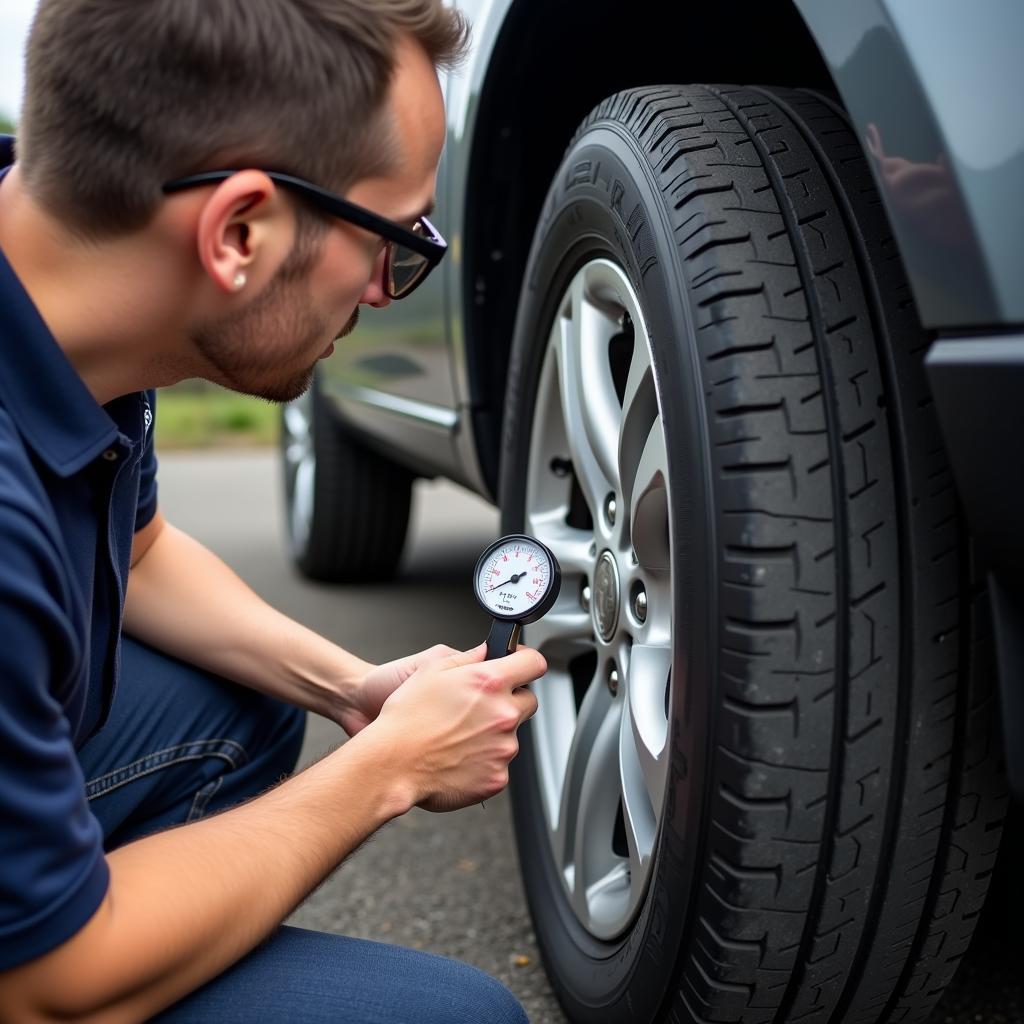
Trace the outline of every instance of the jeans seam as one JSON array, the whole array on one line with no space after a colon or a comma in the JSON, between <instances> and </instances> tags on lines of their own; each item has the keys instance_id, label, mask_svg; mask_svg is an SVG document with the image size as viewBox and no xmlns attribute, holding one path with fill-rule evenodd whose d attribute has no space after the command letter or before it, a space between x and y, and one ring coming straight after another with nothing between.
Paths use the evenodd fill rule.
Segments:
<instances>
[{"instance_id":1,"label":"jeans seam","mask_svg":"<svg viewBox=\"0 0 1024 1024\"><path fill-rule=\"evenodd\" d=\"M205 814L208 803L219 790L224 780L224 775L219 775L197 791L185 822L191 822L202 818Z\"/></svg>"},{"instance_id":2,"label":"jeans seam","mask_svg":"<svg viewBox=\"0 0 1024 1024\"><path fill-rule=\"evenodd\" d=\"M180 744L154 752L129 764L113 770L86 783L86 798L91 800L107 794L131 782L165 768L189 761L200 760L207 757L217 757L227 762L232 770L244 765L248 759L245 749L235 741L227 738L220 738Z\"/></svg>"}]
</instances>

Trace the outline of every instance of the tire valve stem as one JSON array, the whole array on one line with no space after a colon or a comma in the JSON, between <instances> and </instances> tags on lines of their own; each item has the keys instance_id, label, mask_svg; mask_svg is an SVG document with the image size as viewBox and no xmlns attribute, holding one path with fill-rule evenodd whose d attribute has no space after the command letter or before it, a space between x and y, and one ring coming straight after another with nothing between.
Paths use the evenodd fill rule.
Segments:
<instances>
[{"instance_id":1,"label":"tire valve stem","mask_svg":"<svg viewBox=\"0 0 1024 1024\"><path fill-rule=\"evenodd\" d=\"M559 478L563 478L569 475L572 471L572 462L568 459L556 456L550 460L549 468L554 475Z\"/></svg>"}]
</instances>

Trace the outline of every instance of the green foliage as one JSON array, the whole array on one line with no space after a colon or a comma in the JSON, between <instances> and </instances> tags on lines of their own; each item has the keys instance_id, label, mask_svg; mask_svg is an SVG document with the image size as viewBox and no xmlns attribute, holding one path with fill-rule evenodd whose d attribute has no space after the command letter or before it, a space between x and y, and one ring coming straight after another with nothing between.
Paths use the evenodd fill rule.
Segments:
<instances>
[{"instance_id":1,"label":"green foliage","mask_svg":"<svg viewBox=\"0 0 1024 1024\"><path fill-rule=\"evenodd\" d=\"M16 126L13 120L12 120L4 114L0 112L0 134L5 134L14 135L16 132Z\"/></svg>"},{"instance_id":2,"label":"green foliage","mask_svg":"<svg viewBox=\"0 0 1024 1024\"><path fill-rule=\"evenodd\" d=\"M156 444L158 449L201 447L217 445L266 445L275 444L278 434L280 410L269 403L218 389L193 390L177 387L161 390L157 397Z\"/></svg>"}]
</instances>

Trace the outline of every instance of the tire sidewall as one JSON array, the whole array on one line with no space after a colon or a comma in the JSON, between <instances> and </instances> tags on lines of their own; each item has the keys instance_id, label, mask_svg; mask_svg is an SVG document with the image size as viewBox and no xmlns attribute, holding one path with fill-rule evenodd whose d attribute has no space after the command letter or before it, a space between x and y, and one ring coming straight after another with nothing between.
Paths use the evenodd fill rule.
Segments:
<instances>
[{"instance_id":1,"label":"tire sidewall","mask_svg":"<svg viewBox=\"0 0 1024 1024\"><path fill-rule=\"evenodd\" d=\"M521 754L513 766L513 802L521 864L542 951L562 1000L580 1020L651 1019L665 999L684 940L691 893L703 856L701 841L709 744L712 733L710 682L714 677L715 567L710 465L703 397L693 327L674 238L663 209L665 201L633 139L615 123L599 121L585 128L569 150L549 191L526 270L511 353L504 422L500 489L503 531L520 532L524 525L526 469L539 374L557 304L579 267L604 255L623 268L638 298L646 321L666 438L673 565L672 711L668 734L671 749L666 799L654 867L644 903L632 927L615 942L599 942L585 932L567 903L552 858L533 767L532 739L528 725L521 730Z\"/></svg>"}]
</instances>

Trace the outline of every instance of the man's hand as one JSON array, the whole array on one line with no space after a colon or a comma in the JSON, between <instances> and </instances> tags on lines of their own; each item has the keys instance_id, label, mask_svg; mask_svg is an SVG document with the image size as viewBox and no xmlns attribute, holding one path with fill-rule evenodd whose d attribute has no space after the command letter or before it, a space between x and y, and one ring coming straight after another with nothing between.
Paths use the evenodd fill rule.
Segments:
<instances>
[{"instance_id":1,"label":"man's hand","mask_svg":"<svg viewBox=\"0 0 1024 1024\"><path fill-rule=\"evenodd\" d=\"M536 651L523 647L507 657L486 661L486 644L469 651L431 659L413 672L386 697L374 726L366 730L365 737L391 751L397 772L410 787L409 802L436 811L454 810L497 795L508 784L508 764L518 754L517 728L537 711L537 697L525 686L546 672L546 660Z\"/></svg>"},{"instance_id":2,"label":"man's hand","mask_svg":"<svg viewBox=\"0 0 1024 1024\"><path fill-rule=\"evenodd\" d=\"M386 700L416 671L441 662L457 653L454 648L439 644L425 651L371 667L358 687L348 693L348 705L340 709L333 717L349 736L355 735L377 718Z\"/></svg>"}]
</instances>

